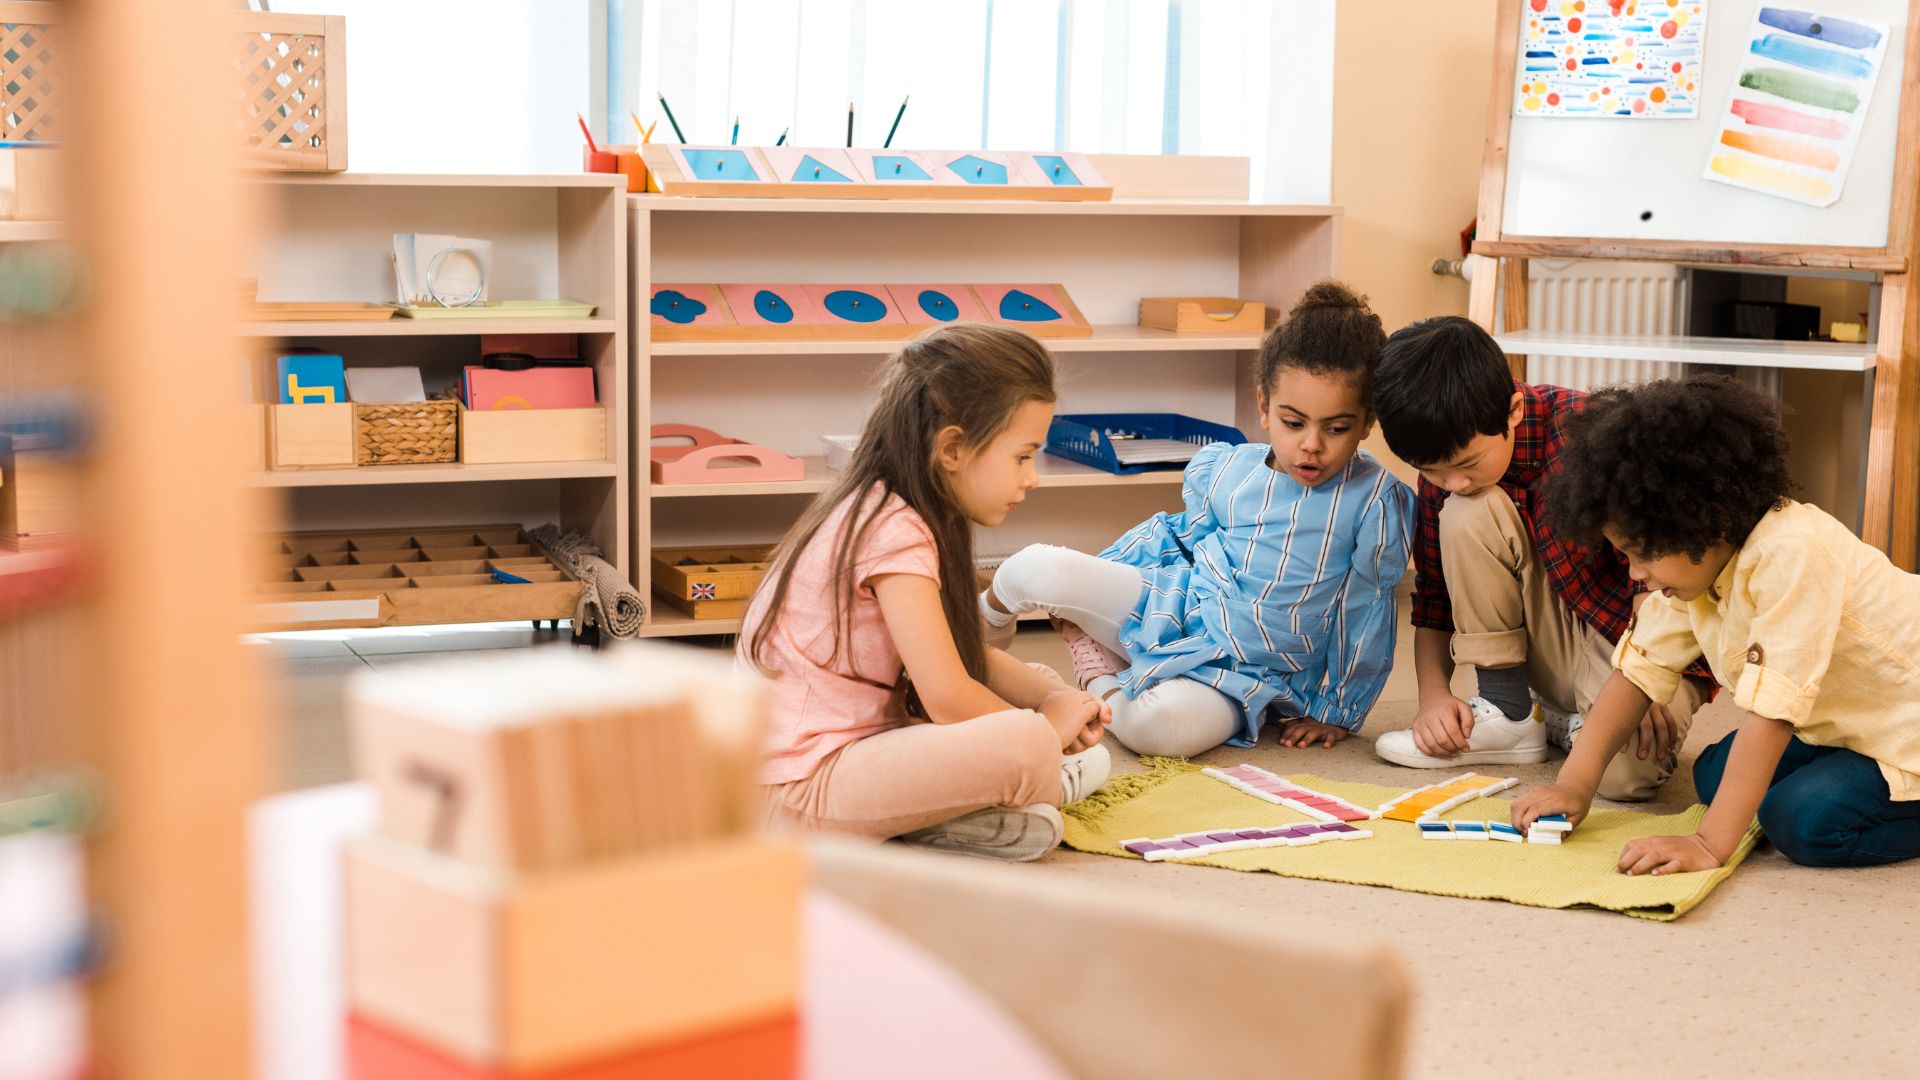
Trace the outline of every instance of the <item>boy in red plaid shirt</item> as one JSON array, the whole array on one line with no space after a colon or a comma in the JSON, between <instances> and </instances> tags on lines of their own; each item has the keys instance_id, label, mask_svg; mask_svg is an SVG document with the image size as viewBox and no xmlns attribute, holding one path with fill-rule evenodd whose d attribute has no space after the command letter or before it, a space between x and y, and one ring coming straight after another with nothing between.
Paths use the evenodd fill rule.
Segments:
<instances>
[{"instance_id":1,"label":"boy in red plaid shirt","mask_svg":"<svg viewBox=\"0 0 1920 1080\"><path fill-rule=\"evenodd\" d=\"M1548 756L1548 742L1567 749L1577 737L1580 722L1611 672L1611 652L1640 601L1624 558L1607 546L1587 548L1556 536L1543 515L1547 478L1556 472L1565 418L1581 407L1585 393L1512 380L1505 356L1490 335L1466 318L1442 317L1410 324L1390 337L1374 377L1374 410L1390 448L1420 472L1414 545L1415 581L1412 616L1420 702L1413 729L1383 733L1375 751L1388 762L1419 768L1539 763ZM1688 679L1670 706L1653 706L1605 773L1597 793L1614 800L1645 800L1672 774L1694 710L1704 698L1702 683ZM1479 694L1463 702L1451 692L1451 678L1457 662L1476 667Z\"/></svg>"}]
</instances>

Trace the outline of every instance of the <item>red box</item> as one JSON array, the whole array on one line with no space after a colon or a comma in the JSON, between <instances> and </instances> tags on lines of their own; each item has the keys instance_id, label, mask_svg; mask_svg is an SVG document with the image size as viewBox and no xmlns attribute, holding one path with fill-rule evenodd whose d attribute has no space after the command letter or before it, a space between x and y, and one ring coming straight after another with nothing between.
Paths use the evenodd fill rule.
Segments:
<instances>
[{"instance_id":1,"label":"red box","mask_svg":"<svg viewBox=\"0 0 1920 1080\"><path fill-rule=\"evenodd\" d=\"M462 383L464 402L471 411L494 411L518 409L561 409L592 408L596 403L594 370L584 366L539 366L519 371L496 370L478 366L467 366Z\"/></svg>"},{"instance_id":2,"label":"red box","mask_svg":"<svg viewBox=\"0 0 1920 1080\"><path fill-rule=\"evenodd\" d=\"M350 1012L346 1027L347 1080L680 1080L755 1080L797 1077L799 1070L799 1023L796 1015L622 1056L553 1069L515 1073L483 1067L451 1057L362 1016Z\"/></svg>"}]
</instances>

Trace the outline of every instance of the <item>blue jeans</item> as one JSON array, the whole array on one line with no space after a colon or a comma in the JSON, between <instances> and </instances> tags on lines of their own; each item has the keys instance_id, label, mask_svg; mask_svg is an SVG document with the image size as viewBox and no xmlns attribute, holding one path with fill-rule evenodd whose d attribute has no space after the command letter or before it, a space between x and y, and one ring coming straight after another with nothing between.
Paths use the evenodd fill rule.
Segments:
<instances>
[{"instance_id":1,"label":"blue jeans","mask_svg":"<svg viewBox=\"0 0 1920 1080\"><path fill-rule=\"evenodd\" d=\"M1828 867L1880 865L1920 857L1920 801L1894 802L1877 761L1843 748L1813 746L1794 738L1789 741L1757 813L1762 832L1788 859L1803 865ZM1710 805L1720 785L1735 735L1731 734L1701 752L1692 770L1699 798Z\"/></svg>"}]
</instances>

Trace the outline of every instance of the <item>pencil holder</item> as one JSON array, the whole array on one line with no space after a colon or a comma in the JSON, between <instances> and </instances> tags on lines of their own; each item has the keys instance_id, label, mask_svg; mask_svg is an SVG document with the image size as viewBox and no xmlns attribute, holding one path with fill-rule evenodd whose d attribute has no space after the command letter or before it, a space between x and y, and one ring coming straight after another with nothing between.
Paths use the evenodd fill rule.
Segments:
<instances>
[{"instance_id":1,"label":"pencil holder","mask_svg":"<svg viewBox=\"0 0 1920 1080\"><path fill-rule=\"evenodd\" d=\"M458 402L448 400L388 404L355 404L355 461L361 466L451 462L456 460L458 449Z\"/></svg>"},{"instance_id":2,"label":"pencil holder","mask_svg":"<svg viewBox=\"0 0 1920 1080\"><path fill-rule=\"evenodd\" d=\"M591 173L615 173L617 164L617 155L609 150L598 150L582 147L583 171Z\"/></svg>"}]
</instances>

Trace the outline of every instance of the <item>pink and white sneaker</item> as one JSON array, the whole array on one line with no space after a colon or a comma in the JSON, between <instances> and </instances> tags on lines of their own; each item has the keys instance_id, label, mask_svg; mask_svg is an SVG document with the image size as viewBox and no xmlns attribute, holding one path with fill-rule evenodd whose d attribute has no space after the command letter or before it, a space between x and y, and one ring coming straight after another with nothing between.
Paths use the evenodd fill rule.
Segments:
<instances>
[{"instance_id":1,"label":"pink and white sneaker","mask_svg":"<svg viewBox=\"0 0 1920 1080\"><path fill-rule=\"evenodd\" d=\"M1079 688L1085 690L1093 680L1101 676L1118 674L1129 666L1128 661L1092 637L1074 623L1055 620L1067 648Z\"/></svg>"}]
</instances>

